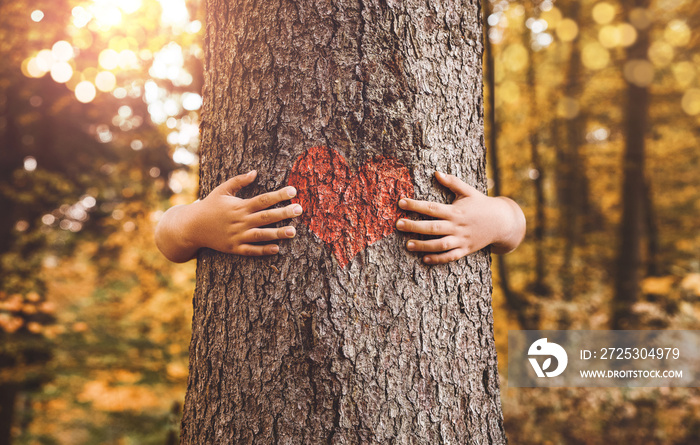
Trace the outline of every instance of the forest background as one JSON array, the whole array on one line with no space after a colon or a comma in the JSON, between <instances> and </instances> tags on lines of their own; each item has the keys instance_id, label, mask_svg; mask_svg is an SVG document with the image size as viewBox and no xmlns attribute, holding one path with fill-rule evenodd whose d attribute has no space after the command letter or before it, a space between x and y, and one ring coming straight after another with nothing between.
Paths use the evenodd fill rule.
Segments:
<instances>
[{"instance_id":1,"label":"forest background","mask_svg":"<svg viewBox=\"0 0 700 445\"><path fill-rule=\"evenodd\" d=\"M0 443L27 444L176 444L186 384L195 263L171 264L160 255L153 242L153 228L166 208L196 199L198 128L202 81L203 9L199 0L3 0L0 4L0 386ZM700 388L597 388L521 389L507 387L507 330L512 329L700 329L700 194L698 134L700 123L700 3L690 0L599 0L484 1L486 55L484 85L490 193L511 196L525 209L529 233L517 252L494 258L495 283L493 301L505 426L512 444L597 444L608 443L691 444L700 436Z\"/></svg>"}]
</instances>

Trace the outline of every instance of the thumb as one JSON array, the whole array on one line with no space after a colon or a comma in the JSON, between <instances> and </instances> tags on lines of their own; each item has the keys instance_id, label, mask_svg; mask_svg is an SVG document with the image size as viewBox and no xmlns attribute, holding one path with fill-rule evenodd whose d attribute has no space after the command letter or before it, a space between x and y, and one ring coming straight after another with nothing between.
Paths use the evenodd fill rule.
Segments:
<instances>
[{"instance_id":1,"label":"thumb","mask_svg":"<svg viewBox=\"0 0 700 445\"><path fill-rule=\"evenodd\" d=\"M253 170L245 174L235 176L218 186L219 191L225 194L235 195L239 191L244 187L252 183L255 179L257 175L257 170Z\"/></svg>"},{"instance_id":2,"label":"thumb","mask_svg":"<svg viewBox=\"0 0 700 445\"><path fill-rule=\"evenodd\" d=\"M443 185L451 190L455 195L460 196L464 196L468 197L481 193L476 189L469 185L457 177L456 176L436 171L435 175L438 181Z\"/></svg>"}]
</instances>

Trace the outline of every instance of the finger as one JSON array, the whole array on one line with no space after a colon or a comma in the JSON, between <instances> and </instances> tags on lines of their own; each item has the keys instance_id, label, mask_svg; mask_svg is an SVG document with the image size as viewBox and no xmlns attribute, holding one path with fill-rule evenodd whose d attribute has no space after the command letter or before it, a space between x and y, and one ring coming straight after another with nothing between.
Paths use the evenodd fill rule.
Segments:
<instances>
[{"instance_id":1,"label":"finger","mask_svg":"<svg viewBox=\"0 0 700 445\"><path fill-rule=\"evenodd\" d=\"M228 194L234 195L244 187L252 183L256 177L257 173L256 169L244 174L238 175L228 180L217 187L221 191Z\"/></svg>"},{"instance_id":2,"label":"finger","mask_svg":"<svg viewBox=\"0 0 700 445\"><path fill-rule=\"evenodd\" d=\"M266 193L258 195L248 200L248 204L251 211L256 212L269 207L282 201L284 201L296 196L296 188L289 186L276 191Z\"/></svg>"},{"instance_id":3,"label":"finger","mask_svg":"<svg viewBox=\"0 0 700 445\"><path fill-rule=\"evenodd\" d=\"M244 232L241 239L244 243L257 242L261 242L292 238L295 236L296 232L295 228L290 226L277 228L258 228L250 229Z\"/></svg>"},{"instance_id":4,"label":"finger","mask_svg":"<svg viewBox=\"0 0 700 445\"><path fill-rule=\"evenodd\" d=\"M436 255L434 254L424 256L423 261L429 264L442 264L447 263L458 260L467 254L466 250L461 248L456 248L446 252L444 252Z\"/></svg>"},{"instance_id":5,"label":"finger","mask_svg":"<svg viewBox=\"0 0 700 445\"><path fill-rule=\"evenodd\" d=\"M440 220L416 221L402 218L398 220L396 225L397 229L406 232L411 232L430 235L449 235L452 231L452 224L448 221Z\"/></svg>"},{"instance_id":6,"label":"finger","mask_svg":"<svg viewBox=\"0 0 700 445\"><path fill-rule=\"evenodd\" d=\"M475 194L480 193L477 189L469 185L457 177L453 175L447 174L440 172L436 172L435 175L437 179L440 183L448 188L457 195L467 196L471 196Z\"/></svg>"},{"instance_id":7,"label":"finger","mask_svg":"<svg viewBox=\"0 0 700 445\"><path fill-rule=\"evenodd\" d=\"M244 244L240 244L234 253L245 256L254 256L273 255L279 253L279 246L275 244L260 245Z\"/></svg>"},{"instance_id":8,"label":"finger","mask_svg":"<svg viewBox=\"0 0 700 445\"><path fill-rule=\"evenodd\" d=\"M303 210L300 204L291 204L282 208L270 209L263 210L250 214L248 218L248 224L252 227L258 227L288 219L298 216L302 213Z\"/></svg>"},{"instance_id":9,"label":"finger","mask_svg":"<svg viewBox=\"0 0 700 445\"><path fill-rule=\"evenodd\" d=\"M405 210L412 211L433 217L444 219L448 219L450 215L450 209L449 205L427 201L421 201L408 198L402 198L399 202L399 207Z\"/></svg>"},{"instance_id":10,"label":"finger","mask_svg":"<svg viewBox=\"0 0 700 445\"><path fill-rule=\"evenodd\" d=\"M409 251L430 252L446 252L459 246L459 241L457 237L453 236L446 236L438 239L426 240L409 240L407 243L407 248Z\"/></svg>"}]
</instances>

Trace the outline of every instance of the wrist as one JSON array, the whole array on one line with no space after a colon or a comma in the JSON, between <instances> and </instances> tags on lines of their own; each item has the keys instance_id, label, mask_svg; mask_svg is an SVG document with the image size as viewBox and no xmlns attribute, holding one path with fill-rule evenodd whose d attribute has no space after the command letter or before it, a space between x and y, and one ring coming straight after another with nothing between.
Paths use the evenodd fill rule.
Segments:
<instances>
[{"instance_id":1,"label":"wrist","mask_svg":"<svg viewBox=\"0 0 700 445\"><path fill-rule=\"evenodd\" d=\"M494 202L497 206L496 214L499 215L496 225L496 236L491 244L493 253L504 254L512 251L520 244L524 237L525 233L525 225L526 223L524 215L520 207L510 198L500 196L491 198L495 200Z\"/></svg>"},{"instance_id":2,"label":"wrist","mask_svg":"<svg viewBox=\"0 0 700 445\"><path fill-rule=\"evenodd\" d=\"M183 210L180 214L180 221L178 221L179 229L178 233L179 237L179 243L182 248L188 251L195 251L202 247L198 235L200 234L198 216L201 211L200 207L202 203L199 199L193 203L184 205Z\"/></svg>"}]
</instances>

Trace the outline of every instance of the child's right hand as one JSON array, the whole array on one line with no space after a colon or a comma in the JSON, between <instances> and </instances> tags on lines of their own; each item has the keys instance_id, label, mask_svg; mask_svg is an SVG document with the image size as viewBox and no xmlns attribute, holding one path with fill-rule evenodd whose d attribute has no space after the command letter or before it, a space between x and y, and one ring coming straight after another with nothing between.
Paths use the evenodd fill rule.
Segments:
<instances>
[{"instance_id":1,"label":"child's right hand","mask_svg":"<svg viewBox=\"0 0 700 445\"><path fill-rule=\"evenodd\" d=\"M223 252L249 256L271 255L279 252L279 245L272 243L262 245L253 243L293 238L296 234L294 227L288 226L277 228L259 228L263 226L299 216L303 210L299 204L291 204L283 208L267 209L273 205L296 196L296 190L291 186L272 192L262 194L249 199L238 198L234 195L242 188L252 183L258 173L254 170L246 174L236 176L215 188L206 198L188 205L175 206L164 213L156 229L156 244L163 254L173 262L184 262L193 258L199 248L206 247Z\"/></svg>"}]
</instances>

